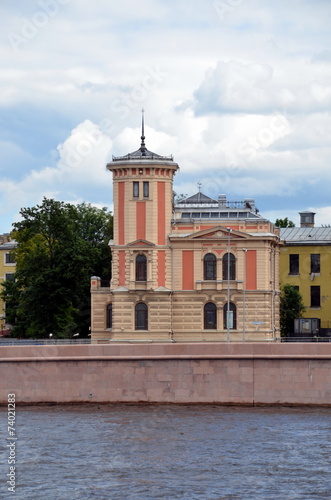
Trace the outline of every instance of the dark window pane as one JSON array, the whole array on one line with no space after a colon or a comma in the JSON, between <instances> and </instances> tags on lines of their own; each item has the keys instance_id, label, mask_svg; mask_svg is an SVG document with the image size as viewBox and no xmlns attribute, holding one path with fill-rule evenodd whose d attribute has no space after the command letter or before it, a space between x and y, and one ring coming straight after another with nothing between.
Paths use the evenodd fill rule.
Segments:
<instances>
[{"instance_id":1,"label":"dark window pane","mask_svg":"<svg viewBox=\"0 0 331 500\"><path fill-rule=\"evenodd\" d=\"M107 328L112 328L112 304L108 304L107 309L107 319L106 324L107 322Z\"/></svg>"},{"instance_id":2,"label":"dark window pane","mask_svg":"<svg viewBox=\"0 0 331 500\"><path fill-rule=\"evenodd\" d=\"M133 182L133 197L138 198L139 196L139 182L135 182L137 181Z\"/></svg>"},{"instance_id":3,"label":"dark window pane","mask_svg":"<svg viewBox=\"0 0 331 500\"><path fill-rule=\"evenodd\" d=\"M217 327L217 309L215 304L211 302L208 303L204 305L204 329L216 329Z\"/></svg>"},{"instance_id":4,"label":"dark window pane","mask_svg":"<svg viewBox=\"0 0 331 500\"><path fill-rule=\"evenodd\" d=\"M214 254L208 253L204 258L204 280L216 280L216 258Z\"/></svg>"},{"instance_id":5,"label":"dark window pane","mask_svg":"<svg viewBox=\"0 0 331 500\"><path fill-rule=\"evenodd\" d=\"M236 278L236 260L234 255L230 253L228 253L224 255L222 263L223 271L223 280L235 280Z\"/></svg>"},{"instance_id":6,"label":"dark window pane","mask_svg":"<svg viewBox=\"0 0 331 500\"><path fill-rule=\"evenodd\" d=\"M149 183L148 181L144 181L143 184L143 194L144 198L149 198Z\"/></svg>"},{"instance_id":7,"label":"dark window pane","mask_svg":"<svg viewBox=\"0 0 331 500\"><path fill-rule=\"evenodd\" d=\"M147 330L148 328L148 309L146 304L144 303L138 303L135 308L135 329L138 330Z\"/></svg>"},{"instance_id":8,"label":"dark window pane","mask_svg":"<svg viewBox=\"0 0 331 500\"><path fill-rule=\"evenodd\" d=\"M147 281L147 260L145 255L142 254L137 256L136 261L136 281Z\"/></svg>"},{"instance_id":9,"label":"dark window pane","mask_svg":"<svg viewBox=\"0 0 331 500\"><path fill-rule=\"evenodd\" d=\"M7 264L11 263L15 263L15 259L13 254L9 253L6 253L5 256L5 263Z\"/></svg>"},{"instance_id":10,"label":"dark window pane","mask_svg":"<svg viewBox=\"0 0 331 500\"><path fill-rule=\"evenodd\" d=\"M312 254L310 255L311 271L309 272L314 273L320 273L320 254Z\"/></svg>"},{"instance_id":11,"label":"dark window pane","mask_svg":"<svg viewBox=\"0 0 331 500\"><path fill-rule=\"evenodd\" d=\"M320 286L311 286L311 294L310 292L311 298L311 307L320 307Z\"/></svg>"},{"instance_id":12,"label":"dark window pane","mask_svg":"<svg viewBox=\"0 0 331 500\"><path fill-rule=\"evenodd\" d=\"M289 256L289 274L298 275L299 273L299 255L297 254L292 254L290 255Z\"/></svg>"}]
</instances>

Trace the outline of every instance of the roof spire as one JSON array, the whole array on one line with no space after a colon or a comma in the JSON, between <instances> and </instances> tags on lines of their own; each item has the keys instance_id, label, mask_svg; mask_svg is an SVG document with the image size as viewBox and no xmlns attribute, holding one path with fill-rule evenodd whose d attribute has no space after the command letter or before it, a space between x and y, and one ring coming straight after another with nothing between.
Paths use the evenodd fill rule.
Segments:
<instances>
[{"instance_id":1,"label":"roof spire","mask_svg":"<svg viewBox=\"0 0 331 500\"><path fill-rule=\"evenodd\" d=\"M141 145L140 149L142 153L143 156L147 155L146 154L145 138L144 131L144 114L145 110L142 108L141 112L142 114L142 130L141 141Z\"/></svg>"}]
</instances>

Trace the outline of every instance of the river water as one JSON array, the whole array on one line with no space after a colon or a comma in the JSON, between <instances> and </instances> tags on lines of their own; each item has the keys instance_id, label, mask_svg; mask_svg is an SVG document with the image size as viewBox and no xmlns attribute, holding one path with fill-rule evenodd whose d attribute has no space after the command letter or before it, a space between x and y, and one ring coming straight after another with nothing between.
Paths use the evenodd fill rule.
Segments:
<instances>
[{"instance_id":1,"label":"river water","mask_svg":"<svg viewBox=\"0 0 331 500\"><path fill-rule=\"evenodd\" d=\"M1 427L5 436L1 444L1 481L0 498L9 499L83 500L96 499L112 500L201 499L279 500L304 499L331 499L331 409L279 408L253 408L210 406L186 406L85 405L71 406L16 407L17 444L16 449L16 494L8 492L6 482L8 448L6 448L6 408L1 408Z\"/></svg>"}]
</instances>

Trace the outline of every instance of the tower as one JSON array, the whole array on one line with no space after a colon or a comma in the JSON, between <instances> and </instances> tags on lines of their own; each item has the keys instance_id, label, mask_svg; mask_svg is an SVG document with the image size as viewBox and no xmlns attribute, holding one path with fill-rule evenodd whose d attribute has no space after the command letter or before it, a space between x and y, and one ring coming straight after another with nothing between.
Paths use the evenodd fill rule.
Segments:
<instances>
[{"instance_id":1,"label":"tower","mask_svg":"<svg viewBox=\"0 0 331 500\"><path fill-rule=\"evenodd\" d=\"M113 174L114 230L114 239L110 243L112 258L112 276L109 292L103 295L93 294L93 288L100 289L100 282L92 278L92 322L100 331L105 329L103 324L105 301L107 301L107 325L114 340L133 335L136 339L149 337L167 341L171 332L171 318L169 314L172 273L172 254L168 236L171 231L171 222L173 215L173 178L179 167L174 161L172 156L162 156L148 150L145 144L144 123L144 114L142 114L142 125L141 144L139 149L124 156L114 157L107 167Z\"/></svg>"},{"instance_id":2,"label":"tower","mask_svg":"<svg viewBox=\"0 0 331 500\"><path fill-rule=\"evenodd\" d=\"M169 248L167 237L170 232L173 207L173 177L179 167L173 160L172 156L161 156L148 150L145 145L144 124L144 115L142 115L142 126L141 145L138 150L121 157L114 157L111 163L107 164L107 169L113 173L114 229L114 240L111 246L113 258L112 281L112 287L125 287L131 290L153 290L158 287L165 287L171 278L167 274L167 260ZM143 263L145 257L147 261L146 272ZM136 261L139 254L138 265Z\"/></svg>"}]
</instances>

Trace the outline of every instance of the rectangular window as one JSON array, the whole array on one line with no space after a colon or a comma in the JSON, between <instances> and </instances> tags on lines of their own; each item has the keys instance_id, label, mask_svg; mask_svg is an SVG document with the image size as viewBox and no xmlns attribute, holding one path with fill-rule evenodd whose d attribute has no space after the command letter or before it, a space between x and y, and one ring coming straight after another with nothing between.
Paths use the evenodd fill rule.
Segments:
<instances>
[{"instance_id":1,"label":"rectangular window","mask_svg":"<svg viewBox=\"0 0 331 500\"><path fill-rule=\"evenodd\" d=\"M133 184L133 197L135 198L139 198L139 182L134 181Z\"/></svg>"},{"instance_id":2,"label":"rectangular window","mask_svg":"<svg viewBox=\"0 0 331 500\"><path fill-rule=\"evenodd\" d=\"M299 273L299 254L290 254L289 257L289 274L292 275L298 275Z\"/></svg>"},{"instance_id":3,"label":"rectangular window","mask_svg":"<svg viewBox=\"0 0 331 500\"><path fill-rule=\"evenodd\" d=\"M5 256L5 263L8 264L13 264L15 263L15 259L13 254L11 253L6 253Z\"/></svg>"},{"instance_id":4,"label":"rectangular window","mask_svg":"<svg viewBox=\"0 0 331 500\"><path fill-rule=\"evenodd\" d=\"M310 289L310 294L311 302L310 307L320 307L320 286L311 286Z\"/></svg>"},{"instance_id":5,"label":"rectangular window","mask_svg":"<svg viewBox=\"0 0 331 500\"><path fill-rule=\"evenodd\" d=\"M143 197L145 198L149 198L149 183L148 181L144 181L143 184Z\"/></svg>"},{"instance_id":6,"label":"rectangular window","mask_svg":"<svg viewBox=\"0 0 331 500\"><path fill-rule=\"evenodd\" d=\"M14 273L6 273L5 276L5 280L8 281L14 281Z\"/></svg>"},{"instance_id":7,"label":"rectangular window","mask_svg":"<svg viewBox=\"0 0 331 500\"><path fill-rule=\"evenodd\" d=\"M310 272L313 273L320 273L320 254L311 254L310 257Z\"/></svg>"}]
</instances>

